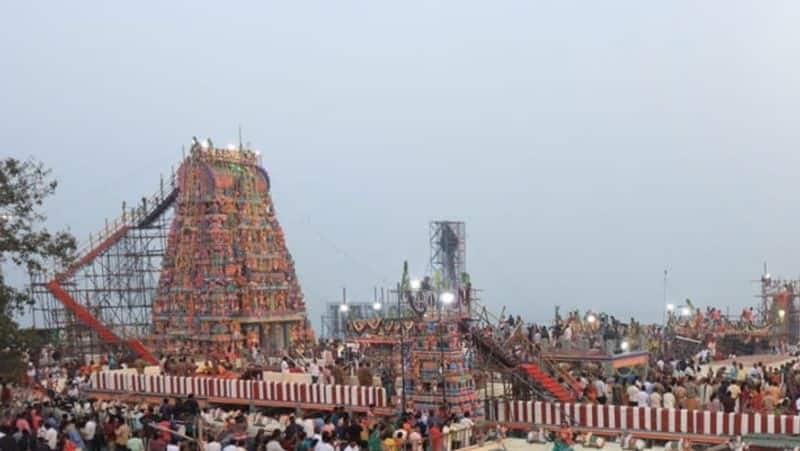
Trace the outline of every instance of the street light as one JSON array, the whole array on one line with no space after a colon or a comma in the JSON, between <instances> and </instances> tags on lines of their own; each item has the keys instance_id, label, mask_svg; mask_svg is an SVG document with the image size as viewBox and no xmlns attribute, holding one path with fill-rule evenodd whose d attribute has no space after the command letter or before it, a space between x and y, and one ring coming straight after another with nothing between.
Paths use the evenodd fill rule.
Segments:
<instances>
[{"instance_id":1,"label":"street light","mask_svg":"<svg viewBox=\"0 0 800 451\"><path fill-rule=\"evenodd\" d=\"M349 307L348 304L344 303L340 305L339 310L342 313L346 313L349 311Z\"/></svg>"},{"instance_id":2,"label":"street light","mask_svg":"<svg viewBox=\"0 0 800 451\"><path fill-rule=\"evenodd\" d=\"M448 292L443 292L440 296L440 301L445 305L449 305L453 303L455 299L455 295L451 292L447 291Z\"/></svg>"},{"instance_id":3,"label":"street light","mask_svg":"<svg viewBox=\"0 0 800 451\"><path fill-rule=\"evenodd\" d=\"M596 317L592 314L591 314L587 316L587 322L591 323L589 324L594 324L596 320Z\"/></svg>"},{"instance_id":4,"label":"street light","mask_svg":"<svg viewBox=\"0 0 800 451\"><path fill-rule=\"evenodd\" d=\"M400 326L400 359L401 381L401 409L404 414L406 411L406 361L404 335L402 302L405 295L403 284L399 283L397 285L397 315ZM391 400L391 394L388 395Z\"/></svg>"},{"instance_id":5,"label":"street light","mask_svg":"<svg viewBox=\"0 0 800 451\"><path fill-rule=\"evenodd\" d=\"M380 311L382 308L382 304L379 302L375 302L372 307L373 307L373 310L378 311Z\"/></svg>"},{"instance_id":6,"label":"street light","mask_svg":"<svg viewBox=\"0 0 800 451\"><path fill-rule=\"evenodd\" d=\"M444 306L450 306L455 300L455 294L449 291L444 291L439 296L440 303L439 310L439 336L440 358L440 370L442 393L443 408L448 412L447 403L447 393L445 373L446 369L444 354L444 325L442 319L442 317Z\"/></svg>"},{"instance_id":7,"label":"street light","mask_svg":"<svg viewBox=\"0 0 800 451\"><path fill-rule=\"evenodd\" d=\"M676 307L675 304L670 303L666 305L666 310L671 313L672 312L674 311Z\"/></svg>"},{"instance_id":8,"label":"street light","mask_svg":"<svg viewBox=\"0 0 800 451\"><path fill-rule=\"evenodd\" d=\"M681 315L684 316L689 316L691 312L689 307L682 307L681 311Z\"/></svg>"},{"instance_id":9,"label":"street light","mask_svg":"<svg viewBox=\"0 0 800 451\"><path fill-rule=\"evenodd\" d=\"M417 279L412 279L410 282L410 288L415 291L420 289L422 284L421 280Z\"/></svg>"}]
</instances>

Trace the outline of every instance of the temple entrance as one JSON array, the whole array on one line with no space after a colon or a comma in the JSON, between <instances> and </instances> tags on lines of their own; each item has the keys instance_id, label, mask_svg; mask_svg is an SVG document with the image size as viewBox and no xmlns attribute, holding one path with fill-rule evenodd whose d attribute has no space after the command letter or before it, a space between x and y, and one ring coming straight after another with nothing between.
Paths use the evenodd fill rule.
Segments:
<instances>
[{"instance_id":1,"label":"temple entrance","mask_svg":"<svg viewBox=\"0 0 800 451\"><path fill-rule=\"evenodd\" d=\"M291 343L290 334L291 323L285 322L278 323L265 323L261 325L262 330L261 339L262 347L266 350L269 355L279 355L288 348Z\"/></svg>"}]
</instances>

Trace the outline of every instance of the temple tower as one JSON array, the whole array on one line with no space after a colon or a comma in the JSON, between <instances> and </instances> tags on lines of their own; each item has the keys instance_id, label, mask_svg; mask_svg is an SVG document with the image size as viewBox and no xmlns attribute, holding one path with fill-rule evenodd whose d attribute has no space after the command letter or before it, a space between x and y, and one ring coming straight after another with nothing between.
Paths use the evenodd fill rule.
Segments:
<instances>
[{"instance_id":1,"label":"temple tower","mask_svg":"<svg viewBox=\"0 0 800 451\"><path fill-rule=\"evenodd\" d=\"M474 418L483 418L483 411L477 395L475 381L473 377L471 352L458 326L469 318L468 314L472 288L467 279L461 287L437 286L436 282L427 279L420 281L413 281L405 291L407 303L417 316L410 338L410 352L405 362L406 376L404 390L415 410L441 412L446 415L468 413Z\"/></svg>"},{"instance_id":2,"label":"temple tower","mask_svg":"<svg viewBox=\"0 0 800 451\"><path fill-rule=\"evenodd\" d=\"M293 259L287 248L283 232L278 222L271 197L269 176L259 164L257 154L247 149L218 149L206 141L199 143L195 139L189 156L182 163L178 172L178 194L175 216L170 230L157 293L153 306L153 319L156 341L165 351L184 346L201 353L224 352L255 344L268 354L278 354L292 343L304 339L309 333L302 291L296 276Z\"/></svg>"}]
</instances>

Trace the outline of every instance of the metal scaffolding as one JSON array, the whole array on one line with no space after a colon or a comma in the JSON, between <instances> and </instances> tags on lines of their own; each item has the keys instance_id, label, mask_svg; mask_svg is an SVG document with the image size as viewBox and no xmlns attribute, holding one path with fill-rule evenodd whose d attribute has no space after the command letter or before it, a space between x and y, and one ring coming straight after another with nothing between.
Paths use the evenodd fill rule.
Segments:
<instances>
[{"instance_id":1,"label":"metal scaffolding","mask_svg":"<svg viewBox=\"0 0 800 451\"><path fill-rule=\"evenodd\" d=\"M768 272L765 263L763 273L760 279L760 292L757 296L760 300L757 320L763 324L772 324L771 336L774 338L782 335L788 339L790 343L796 343L800 338L800 279L782 279L771 276Z\"/></svg>"},{"instance_id":2,"label":"metal scaffolding","mask_svg":"<svg viewBox=\"0 0 800 451\"><path fill-rule=\"evenodd\" d=\"M460 286L462 276L466 271L466 236L465 223L461 221L431 221L429 226L430 246L430 264L432 272L439 275L449 288L456 289Z\"/></svg>"},{"instance_id":3,"label":"metal scaffolding","mask_svg":"<svg viewBox=\"0 0 800 451\"><path fill-rule=\"evenodd\" d=\"M47 331L52 341L61 349L64 356L73 357L95 356L113 349L120 350L124 340L143 338L150 333L152 324L152 303L155 296L166 246L167 235L172 219L176 194L174 175L168 185L162 181L160 189L153 197L145 198L134 208L123 207L122 217L107 223L103 230L90 238L71 266L64 268L53 267L43 272L30 274L31 282L30 290L34 300L33 311L34 326ZM52 288L54 280L79 307L72 308L57 297ZM103 338L99 327L95 327L91 317L121 340L112 341Z\"/></svg>"}]
</instances>

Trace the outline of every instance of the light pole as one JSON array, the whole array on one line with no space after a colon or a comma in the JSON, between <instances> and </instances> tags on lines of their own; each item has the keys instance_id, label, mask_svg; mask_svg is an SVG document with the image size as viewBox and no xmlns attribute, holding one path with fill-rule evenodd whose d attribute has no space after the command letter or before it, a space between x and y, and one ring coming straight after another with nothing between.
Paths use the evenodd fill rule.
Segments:
<instances>
[{"instance_id":1,"label":"light pole","mask_svg":"<svg viewBox=\"0 0 800 451\"><path fill-rule=\"evenodd\" d=\"M667 304L667 285L668 273L668 269L664 269L663 288L663 299L662 306L666 306ZM665 317L666 313L662 309L662 324L663 326L666 322L666 318Z\"/></svg>"},{"instance_id":2,"label":"light pole","mask_svg":"<svg viewBox=\"0 0 800 451\"><path fill-rule=\"evenodd\" d=\"M671 303L667 303L665 308L666 314L669 318L672 315L675 309L675 305ZM666 325L666 321L665 320L662 324L662 325Z\"/></svg>"},{"instance_id":3,"label":"light pole","mask_svg":"<svg viewBox=\"0 0 800 451\"><path fill-rule=\"evenodd\" d=\"M442 314L445 306L448 306L454 302L455 296L452 292L446 291L439 294L439 336L440 358L440 372L442 391L442 397L444 413L446 414L449 410L447 407L447 392L445 375L446 371L446 368L444 356L444 324L442 320Z\"/></svg>"},{"instance_id":4,"label":"light pole","mask_svg":"<svg viewBox=\"0 0 800 451\"><path fill-rule=\"evenodd\" d=\"M404 328L401 317L401 302L404 294L402 290L402 284L398 282L397 289L397 313L396 311L397 320L400 325L400 346L401 368L401 413L405 413L406 407L405 373L405 357L404 334Z\"/></svg>"},{"instance_id":5,"label":"light pole","mask_svg":"<svg viewBox=\"0 0 800 451\"><path fill-rule=\"evenodd\" d=\"M346 337L346 328L345 326L346 322L344 318L349 311L349 306L347 303L346 292L346 288L343 288L342 295L343 293L342 303L339 307L339 313L340 311L339 320L339 334L341 339L344 340Z\"/></svg>"},{"instance_id":6,"label":"light pole","mask_svg":"<svg viewBox=\"0 0 800 451\"><path fill-rule=\"evenodd\" d=\"M379 300L377 294L377 287L375 287L374 290L374 301L372 306L373 310L374 316L380 316L381 311L383 306L382 305L382 299Z\"/></svg>"},{"instance_id":7,"label":"light pole","mask_svg":"<svg viewBox=\"0 0 800 451\"><path fill-rule=\"evenodd\" d=\"M402 300L405 296L404 285L399 283L398 286L397 317L400 325L401 369L401 407L403 415L406 411L406 392L406 356L404 338L404 329L402 309ZM417 279L414 279L409 282L409 286L412 292L419 290L421 286L421 281Z\"/></svg>"}]
</instances>

